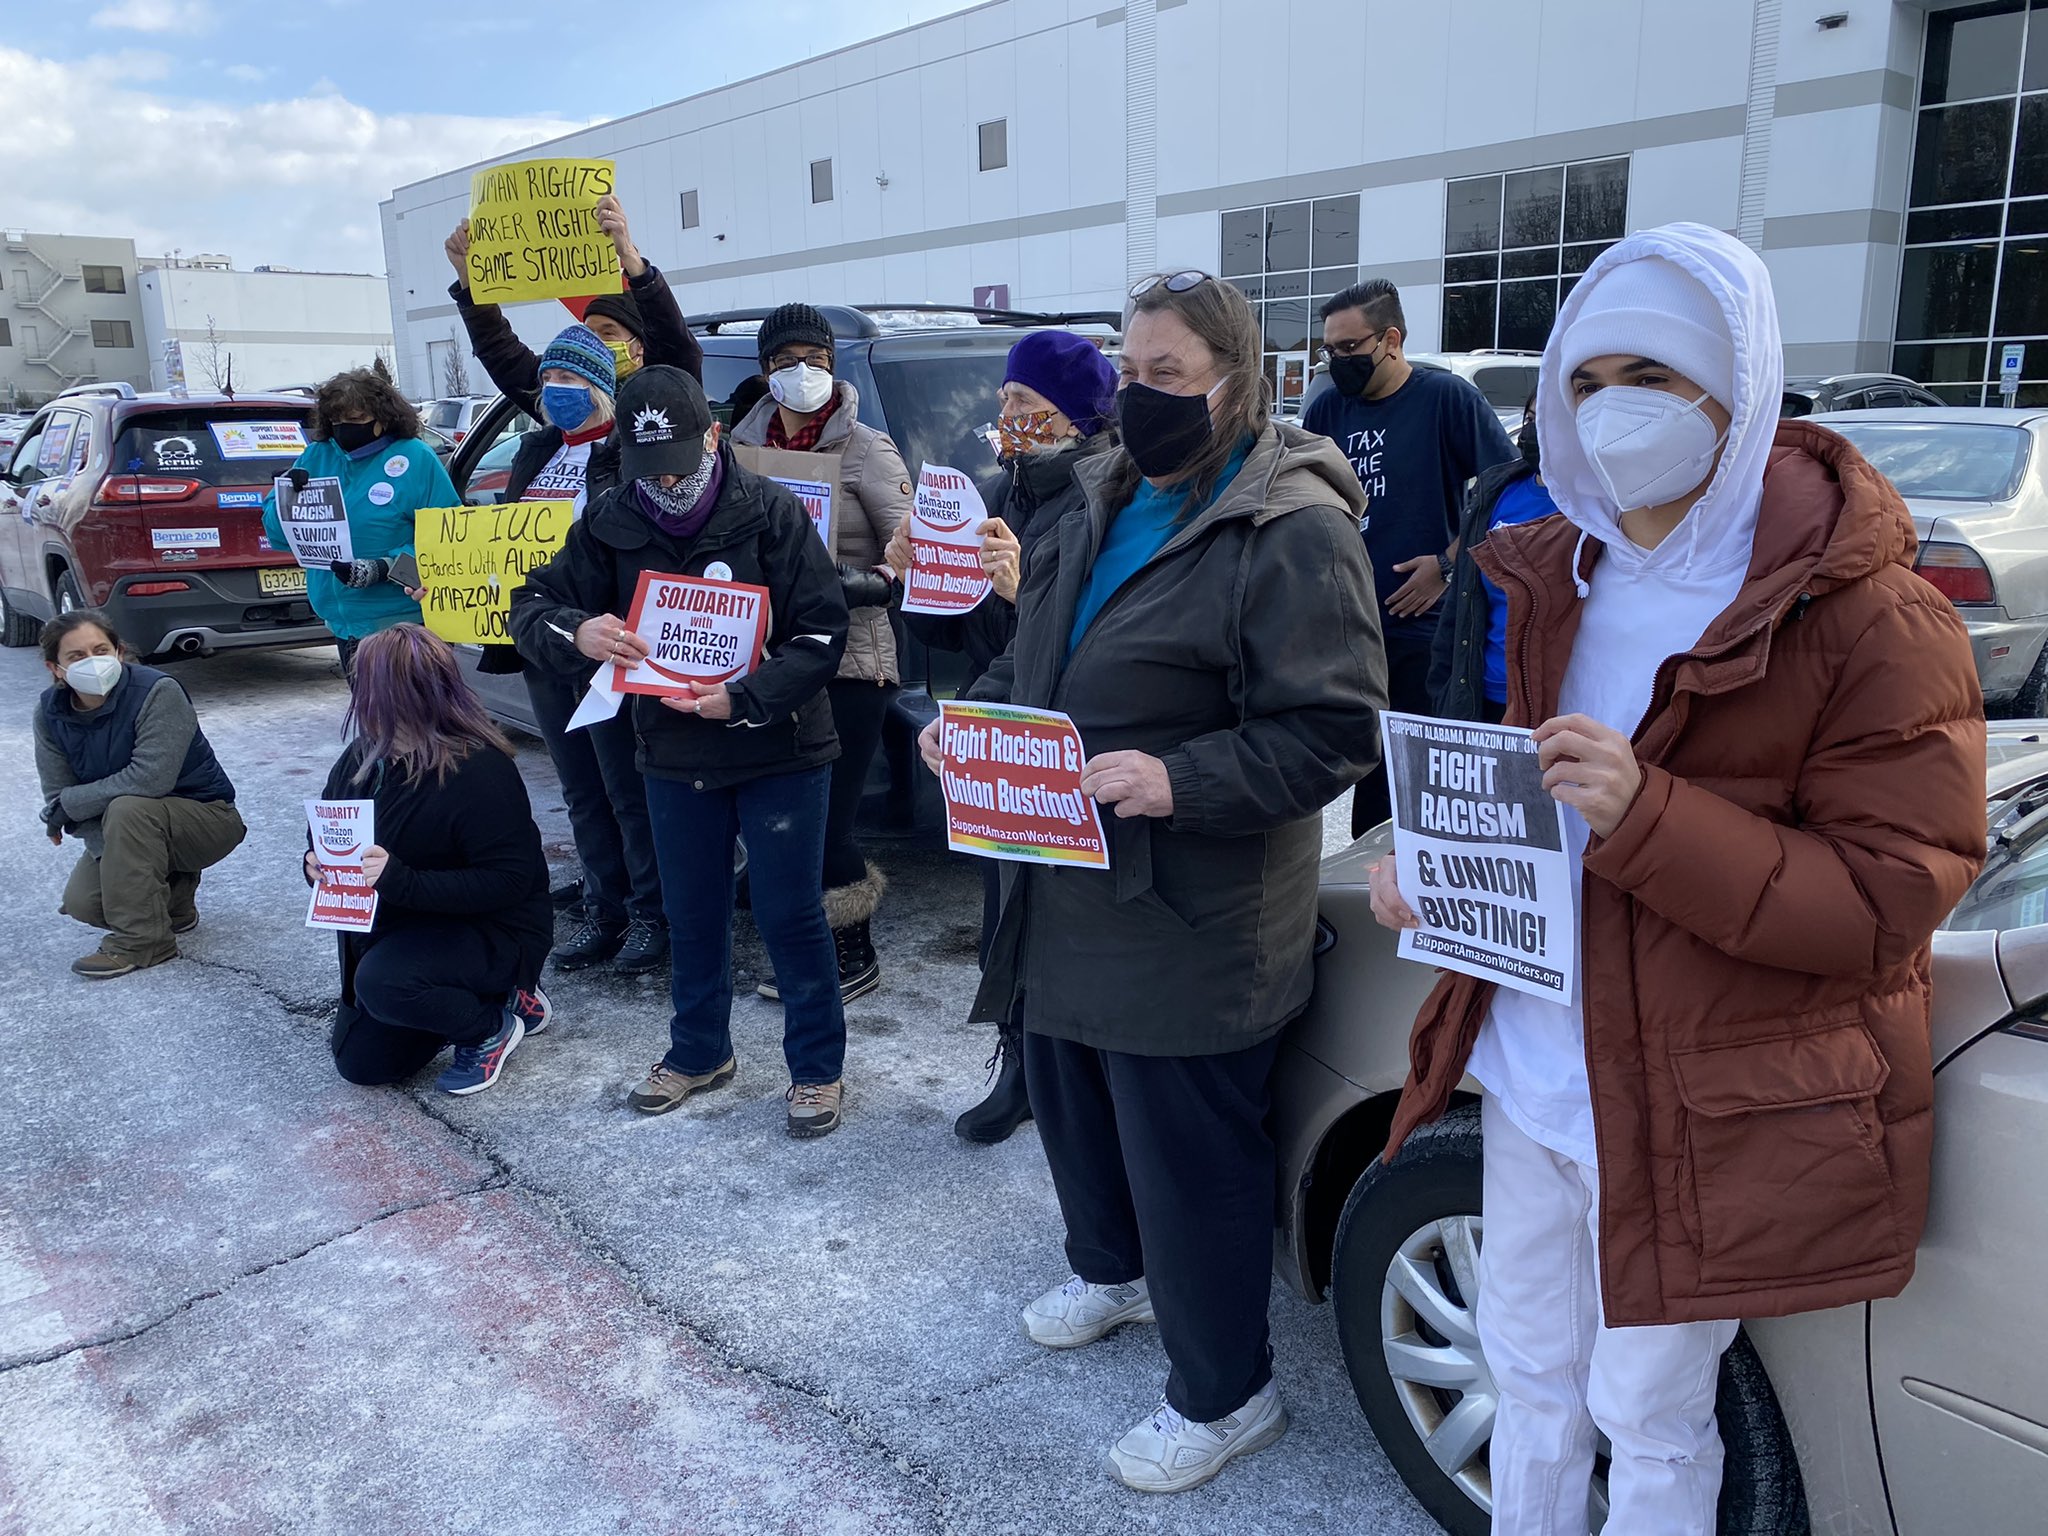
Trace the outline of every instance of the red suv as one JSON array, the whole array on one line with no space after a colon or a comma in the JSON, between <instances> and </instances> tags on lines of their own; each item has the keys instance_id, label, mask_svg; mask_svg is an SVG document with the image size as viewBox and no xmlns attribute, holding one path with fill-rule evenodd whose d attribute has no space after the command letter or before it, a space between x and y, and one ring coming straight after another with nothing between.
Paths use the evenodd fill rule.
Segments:
<instances>
[{"instance_id":1,"label":"red suv","mask_svg":"<svg viewBox=\"0 0 2048 1536\"><path fill-rule=\"evenodd\" d=\"M80 606L103 607L138 656L206 654L230 647L314 643L330 637L306 600L305 575L286 550L271 549L262 532L262 502L273 481L302 451L311 402L304 395L190 396L139 394L127 384L101 384L66 390L40 412L23 433L0 480L0 644L31 645L44 619Z\"/></svg>"}]
</instances>

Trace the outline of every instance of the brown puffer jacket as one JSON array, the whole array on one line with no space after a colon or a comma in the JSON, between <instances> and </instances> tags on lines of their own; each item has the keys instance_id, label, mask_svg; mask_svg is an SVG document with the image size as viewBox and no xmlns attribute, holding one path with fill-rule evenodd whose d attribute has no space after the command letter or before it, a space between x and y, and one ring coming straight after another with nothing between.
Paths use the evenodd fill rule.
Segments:
<instances>
[{"instance_id":1,"label":"brown puffer jacket","mask_svg":"<svg viewBox=\"0 0 2048 1536\"><path fill-rule=\"evenodd\" d=\"M1910 572L1916 533L1898 493L1842 438L1805 421L1780 424L1770 456L1749 578L1692 652L1665 662L1635 741L1644 785L1620 826L1585 853L1581 942L1586 1051L1601 1175L1600 1265L1605 1321L1614 1326L1781 1315L1897 1294L1910 1278L1929 1196L1932 1093L1929 936L1973 879L1985 855L1985 732L1979 688L1964 628L1946 600ZM1536 724L1554 713L1579 616L1571 566L1579 530L1559 516L1492 535L1477 556L1509 597L1508 652L1522 661L1507 724ZM1492 986L1447 974L1425 1004L1411 1035L1411 1069L1387 1151L1448 1106L1491 1000Z\"/></svg>"}]
</instances>

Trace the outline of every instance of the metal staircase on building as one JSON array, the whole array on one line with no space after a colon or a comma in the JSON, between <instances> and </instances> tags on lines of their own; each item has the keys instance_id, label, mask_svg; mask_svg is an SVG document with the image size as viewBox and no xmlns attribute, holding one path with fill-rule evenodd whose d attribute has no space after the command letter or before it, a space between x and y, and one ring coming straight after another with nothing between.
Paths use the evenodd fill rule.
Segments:
<instances>
[{"instance_id":1,"label":"metal staircase on building","mask_svg":"<svg viewBox=\"0 0 2048 1536\"><path fill-rule=\"evenodd\" d=\"M75 269L67 272L44 256L25 232L5 232L5 248L12 253L24 253L43 269L46 279L34 293L17 289L12 296L14 309L41 314L51 325L54 335L39 354L26 354L23 360L27 366L45 368L58 380L57 387L61 391L93 375L89 364L80 372L70 372L56 359L72 343L88 334L49 306L49 298L67 282L82 282L82 271Z\"/></svg>"}]
</instances>

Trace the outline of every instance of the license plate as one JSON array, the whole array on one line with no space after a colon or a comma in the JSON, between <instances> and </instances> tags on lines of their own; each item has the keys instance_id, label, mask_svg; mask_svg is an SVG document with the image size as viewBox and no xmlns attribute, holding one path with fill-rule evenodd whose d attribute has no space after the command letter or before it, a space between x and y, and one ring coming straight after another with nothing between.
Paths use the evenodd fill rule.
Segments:
<instances>
[{"instance_id":1,"label":"license plate","mask_svg":"<svg viewBox=\"0 0 2048 1536\"><path fill-rule=\"evenodd\" d=\"M262 594L268 596L303 595L307 592L306 574L303 568L293 566L289 567L267 567L258 569L259 589Z\"/></svg>"}]
</instances>

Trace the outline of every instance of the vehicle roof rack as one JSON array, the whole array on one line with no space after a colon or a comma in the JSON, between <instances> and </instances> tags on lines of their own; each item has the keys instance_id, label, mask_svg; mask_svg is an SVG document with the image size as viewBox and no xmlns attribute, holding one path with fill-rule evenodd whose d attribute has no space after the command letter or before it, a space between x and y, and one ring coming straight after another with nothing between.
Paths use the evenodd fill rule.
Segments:
<instances>
[{"instance_id":1,"label":"vehicle roof rack","mask_svg":"<svg viewBox=\"0 0 2048 1536\"><path fill-rule=\"evenodd\" d=\"M59 391L53 398L110 395L118 398L131 400L139 397L133 385L123 380L75 384Z\"/></svg>"},{"instance_id":2,"label":"vehicle roof rack","mask_svg":"<svg viewBox=\"0 0 2048 1536\"><path fill-rule=\"evenodd\" d=\"M980 324L1004 326L1068 326L1086 324L1120 328L1123 316L1117 311L1044 312L924 303L874 303L857 305L832 304L816 306L836 337L855 339L874 338L886 334L873 315L898 313L971 317ZM688 317L691 328L716 336L725 328L740 329L764 321L773 311L773 307L725 310Z\"/></svg>"}]
</instances>

